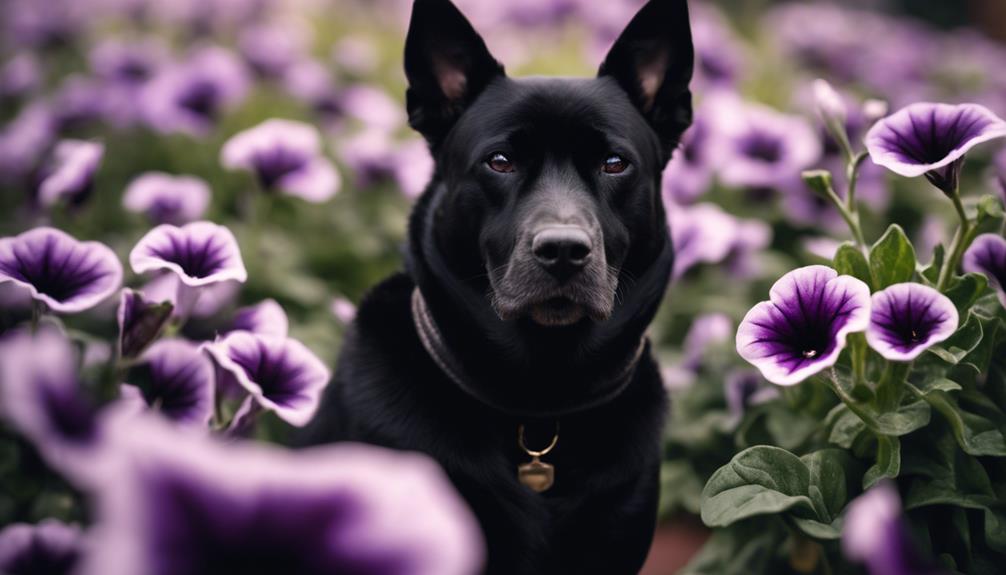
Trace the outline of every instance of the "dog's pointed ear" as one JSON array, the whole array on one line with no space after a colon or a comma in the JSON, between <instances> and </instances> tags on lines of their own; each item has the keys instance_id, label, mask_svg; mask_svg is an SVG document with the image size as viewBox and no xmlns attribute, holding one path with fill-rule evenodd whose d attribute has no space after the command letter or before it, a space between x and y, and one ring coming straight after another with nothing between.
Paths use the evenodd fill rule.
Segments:
<instances>
[{"instance_id":1,"label":"dog's pointed ear","mask_svg":"<svg viewBox=\"0 0 1006 575\"><path fill-rule=\"evenodd\" d=\"M503 66L493 58L482 39L462 13L448 0L415 0L405 47L404 65L409 87L406 95L410 125L426 137L432 146L436 147L463 111L493 79L504 74Z\"/></svg>"},{"instance_id":2,"label":"dog's pointed ear","mask_svg":"<svg viewBox=\"0 0 1006 575\"><path fill-rule=\"evenodd\" d=\"M681 135L692 121L692 102L689 88L694 66L694 56L687 0L650 0L634 17L612 47L600 68L598 75L615 79L646 118L659 136L666 158L669 158Z\"/></svg>"}]
</instances>

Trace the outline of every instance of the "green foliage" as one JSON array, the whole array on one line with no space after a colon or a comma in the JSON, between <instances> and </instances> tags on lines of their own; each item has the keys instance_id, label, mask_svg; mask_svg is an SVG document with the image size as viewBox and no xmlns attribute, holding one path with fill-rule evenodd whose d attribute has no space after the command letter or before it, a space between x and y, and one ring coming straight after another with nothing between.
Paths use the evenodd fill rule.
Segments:
<instances>
[{"instance_id":1,"label":"green foliage","mask_svg":"<svg viewBox=\"0 0 1006 575\"><path fill-rule=\"evenodd\" d=\"M916 257L914 249L900 225L892 224L881 238L873 246L870 251L869 263L872 280L872 286L875 291L879 291L893 284L907 282L912 280L916 266Z\"/></svg>"}]
</instances>

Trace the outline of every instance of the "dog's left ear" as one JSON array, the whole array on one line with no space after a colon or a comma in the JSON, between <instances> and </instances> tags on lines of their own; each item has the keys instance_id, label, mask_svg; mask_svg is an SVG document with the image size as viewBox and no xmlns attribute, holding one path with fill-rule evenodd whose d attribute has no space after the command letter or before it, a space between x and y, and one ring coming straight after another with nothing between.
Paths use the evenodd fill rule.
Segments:
<instances>
[{"instance_id":1,"label":"dog's left ear","mask_svg":"<svg viewBox=\"0 0 1006 575\"><path fill-rule=\"evenodd\" d=\"M692 121L692 101L689 85L693 73L694 55L687 4L687 0L650 0L634 17L612 47L600 68L598 75L611 77L619 83L659 136L667 160L680 138Z\"/></svg>"},{"instance_id":2,"label":"dog's left ear","mask_svg":"<svg viewBox=\"0 0 1006 575\"><path fill-rule=\"evenodd\" d=\"M462 13L448 0L415 0L405 47L404 65L409 85L406 96L410 125L424 136L435 149L461 114L493 79L504 74L503 66L490 54L483 40Z\"/></svg>"}]
</instances>

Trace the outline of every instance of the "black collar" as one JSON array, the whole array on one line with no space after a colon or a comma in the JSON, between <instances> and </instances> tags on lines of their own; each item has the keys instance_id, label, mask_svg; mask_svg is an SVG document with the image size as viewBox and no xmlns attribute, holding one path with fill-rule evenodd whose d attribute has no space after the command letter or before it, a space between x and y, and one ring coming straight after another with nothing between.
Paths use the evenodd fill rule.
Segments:
<instances>
[{"instance_id":1,"label":"black collar","mask_svg":"<svg viewBox=\"0 0 1006 575\"><path fill-rule=\"evenodd\" d=\"M553 411L545 412L516 410L502 406L489 398L475 386L461 363L446 343L419 288L417 287L412 291L411 304L412 317L423 346L433 361L447 377L466 393L482 403L505 414L518 417L557 417L571 414L593 408L612 400L620 394L630 383L646 347L647 340L645 335L641 337L638 346L625 365L601 392L589 398Z\"/></svg>"}]
</instances>

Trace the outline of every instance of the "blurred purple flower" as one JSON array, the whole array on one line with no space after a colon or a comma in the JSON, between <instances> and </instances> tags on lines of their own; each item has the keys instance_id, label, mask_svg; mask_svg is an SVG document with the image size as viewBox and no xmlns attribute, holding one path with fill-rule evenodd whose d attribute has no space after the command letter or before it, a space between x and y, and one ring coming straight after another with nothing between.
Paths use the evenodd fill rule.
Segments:
<instances>
[{"instance_id":1,"label":"blurred purple flower","mask_svg":"<svg viewBox=\"0 0 1006 575\"><path fill-rule=\"evenodd\" d=\"M993 234L983 234L978 236L964 254L962 265L965 272L984 274L988 279L990 284L996 291L1002 305L1006 308L1006 238Z\"/></svg>"},{"instance_id":2,"label":"blurred purple flower","mask_svg":"<svg viewBox=\"0 0 1006 575\"><path fill-rule=\"evenodd\" d=\"M17 100L25 97L40 87L43 73L38 59L32 52L20 52L12 56L0 66L0 100Z\"/></svg>"},{"instance_id":3,"label":"blurred purple flower","mask_svg":"<svg viewBox=\"0 0 1006 575\"><path fill-rule=\"evenodd\" d=\"M866 338L870 346L887 360L903 362L912 361L931 346L947 339L957 330L959 319L957 309L951 300L933 288L918 283L899 283L891 286L872 295L870 324L866 332Z\"/></svg>"},{"instance_id":4,"label":"blurred purple flower","mask_svg":"<svg viewBox=\"0 0 1006 575\"><path fill-rule=\"evenodd\" d=\"M0 401L5 419L17 430L31 441L50 465L67 473L70 478L86 483L100 448L102 432L96 407L84 396L77 375L77 355L70 341L54 327L44 327L34 334L24 330L9 334L0 341Z\"/></svg>"},{"instance_id":5,"label":"blurred purple flower","mask_svg":"<svg viewBox=\"0 0 1006 575\"><path fill-rule=\"evenodd\" d=\"M366 128L374 128L392 132L405 125L406 115L403 106L392 98L383 90L377 87L366 84L357 84L344 89L339 96L343 114L361 123Z\"/></svg>"},{"instance_id":6,"label":"blurred purple flower","mask_svg":"<svg viewBox=\"0 0 1006 575\"><path fill-rule=\"evenodd\" d=\"M825 236L818 236L805 238L802 242L803 249L810 254L821 259L831 262L842 242L833 238Z\"/></svg>"},{"instance_id":7,"label":"blurred purple flower","mask_svg":"<svg viewBox=\"0 0 1006 575\"><path fill-rule=\"evenodd\" d=\"M56 145L50 165L46 166L38 188L38 199L43 206L50 207L62 201L74 205L80 204L89 196L93 186L94 176L101 163L105 149L103 143L68 139L61 141Z\"/></svg>"},{"instance_id":8,"label":"blurred purple flower","mask_svg":"<svg viewBox=\"0 0 1006 575\"><path fill-rule=\"evenodd\" d=\"M366 76L372 74L377 68L380 59L380 55L372 39L362 35L350 35L340 38L331 48L331 58L340 69L354 76Z\"/></svg>"},{"instance_id":9,"label":"blurred purple flower","mask_svg":"<svg viewBox=\"0 0 1006 575\"><path fill-rule=\"evenodd\" d=\"M706 353L709 348L727 343L734 333L734 327L732 319L724 313L710 313L698 316L694 319L685 337L683 344L683 351L684 355L683 366L689 369L696 370L702 365Z\"/></svg>"},{"instance_id":10,"label":"blurred purple flower","mask_svg":"<svg viewBox=\"0 0 1006 575\"><path fill-rule=\"evenodd\" d=\"M178 227L167 224L158 226L146 234L131 251L129 259L133 271L138 274L166 269L178 277L177 291L174 303L180 317L189 317L195 303L202 295L203 287L227 281L246 282L247 274L236 239L227 227L201 220Z\"/></svg>"},{"instance_id":11,"label":"blurred purple flower","mask_svg":"<svg viewBox=\"0 0 1006 575\"><path fill-rule=\"evenodd\" d=\"M57 131L61 132L76 131L91 127L100 123L107 118L110 108L110 103L107 98L108 92L104 83L93 78L77 75L72 75L65 78L48 102Z\"/></svg>"},{"instance_id":12,"label":"blurred purple flower","mask_svg":"<svg viewBox=\"0 0 1006 575\"><path fill-rule=\"evenodd\" d=\"M130 370L128 383L120 387L123 399L135 402L144 408L157 411L176 423L204 427L208 425L213 415L214 407L214 369L211 362L196 344L180 339L164 339L156 342L145 352L138 363Z\"/></svg>"},{"instance_id":13,"label":"blurred purple flower","mask_svg":"<svg viewBox=\"0 0 1006 575\"><path fill-rule=\"evenodd\" d=\"M346 444L295 451L246 442L226 444L174 429L148 417L136 421L116 435L122 459L121 469L97 492L98 522L93 535L93 552L87 555L82 575L215 575L223 573L295 573L303 575L342 573L393 575L467 575L481 570L484 552L477 521L436 464L424 456L361 445Z\"/></svg>"},{"instance_id":14,"label":"blurred purple flower","mask_svg":"<svg viewBox=\"0 0 1006 575\"><path fill-rule=\"evenodd\" d=\"M167 322L172 317L173 305L168 301L155 301L147 300L142 292L126 288L121 291L120 302L117 312L117 320L119 333L117 342L119 357L124 358L133 358L139 356L157 337Z\"/></svg>"},{"instance_id":15,"label":"blurred purple flower","mask_svg":"<svg viewBox=\"0 0 1006 575\"><path fill-rule=\"evenodd\" d=\"M239 309L235 312L231 327L232 331L242 330L258 334L284 337L288 336L288 318L282 307L274 299L266 299L257 304Z\"/></svg>"},{"instance_id":16,"label":"blurred purple flower","mask_svg":"<svg viewBox=\"0 0 1006 575\"><path fill-rule=\"evenodd\" d=\"M298 341L282 337L252 333L244 331L235 331L212 343L205 344L204 349L210 354L221 369L221 374L235 381L248 392L258 408L276 412L280 418L294 426L303 426L311 419L318 408L322 389L329 383L330 371L308 348Z\"/></svg>"},{"instance_id":17,"label":"blurred purple flower","mask_svg":"<svg viewBox=\"0 0 1006 575\"><path fill-rule=\"evenodd\" d=\"M46 103L36 102L25 106L0 132L0 181L21 183L39 163L43 155L55 138L57 132L54 117Z\"/></svg>"},{"instance_id":18,"label":"blurred purple flower","mask_svg":"<svg viewBox=\"0 0 1006 575\"><path fill-rule=\"evenodd\" d=\"M164 223L176 225L184 224L202 218L209 204L211 194L209 186L204 180L191 176L174 176L161 172L147 172L137 177L127 186L123 199L124 208L132 212L146 214L149 219L158 224Z\"/></svg>"},{"instance_id":19,"label":"blurred purple flower","mask_svg":"<svg viewBox=\"0 0 1006 575\"><path fill-rule=\"evenodd\" d=\"M435 163L425 140L417 138L406 141L400 144L395 152L394 164L392 168L393 176L398 186L399 191L407 198L414 199L419 197L431 180L435 167Z\"/></svg>"},{"instance_id":20,"label":"blurred purple flower","mask_svg":"<svg viewBox=\"0 0 1006 575\"><path fill-rule=\"evenodd\" d=\"M1006 137L1006 123L985 107L974 104L951 105L945 104L918 103L911 105L880 121L871 128L865 138L867 148L874 162L902 176L913 177L924 175L937 187L948 194L956 193L960 168L966 153L976 145L993 139Z\"/></svg>"},{"instance_id":21,"label":"blurred purple flower","mask_svg":"<svg viewBox=\"0 0 1006 575\"><path fill-rule=\"evenodd\" d=\"M690 7L692 22L692 35L695 46L696 62L694 83L698 90L727 88L736 84L748 64L745 57L746 48L733 31L729 22L720 9L709 3L697 3Z\"/></svg>"},{"instance_id":22,"label":"blurred purple flower","mask_svg":"<svg viewBox=\"0 0 1006 575\"><path fill-rule=\"evenodd\" d=\"M757 372L749 370L734 370L728 374L724 383L724 393L729 413L730 427L736 427L741 421L749 408L772 400L780 396L777 388L767 385L764 378Z\"/></svg>"},{"instance_id":23,"label":"blurred purple flower","mask_svg":"<svg viewBox=\"0 0 1006 575\"><path fill-rule=\"evenodd\" d=\"M241 61L229 51L219 47L210 46L199 49L182 62L167 66L146 84L142 95L145 119L157 130L168 133L180 132L202 137L214 126L225 111L239 104L246 96L250 83L248 72Z\"/></svg>"},{"instance_id":24,"label":"blurred purple flower","mask_svg":"<svg viewBox=\"0 0 1006 575\"><path fill-rule=\"evenodd\" d=\"M308 58L301 58L286 69L282 77L282 86L291 96L308 105L324 116L335 116L338 120L342 113L335 80L331 71L326 65L316 59Z\"/></svg>"},{"instance_id":25,"label":"blurred purple flower","mask_svg":"<svg viewBox=\"0 0 1006 575\"><path fill-rule=\"evenodd\" d=\"M106 82L134 86L142 85L155 75L157 71L168 59L168 49L163 43L151 36L135 41L127 41L120 39L107 39L95 46L89 53L89 62L96 75Z\"/></svg>"},{"instance_id":26,"label":"blurred purple flower","mask_svg":"<svg viewBox=\"0 0 1006 575\"><path fill-rule=\"evenodd\" d=\"M700 107L692 125L685 133L678 149L663 172L662 183L663 194L676 204L686 205L693 203L711 187L714 169L709 154L710 150L711 128Z\"/></svg>"},{"instance_id":27,"label":"blurred purple flower","mask_svg":"<svg viewBox=\"0 0 1006 575\"><path fill-rule=\"evenodd\" d=\"M849 504L845 513L845 520L842 532L842 550L847 559L859 563L865 563L870 575L932 575L939 572L924 566L911 543L908 527L903 518L899 494L893 483L883 482L864 493Z\"/></svg>"},{"instance_id":28,"label":"blurred purple flower","mask_svg":"<svg viewBox=\"0 0 1006 575\"><path fill-rule=\"evenodd\" d=\"M1006 148L995 155L993 162L994 177L996 186L1001 200L1006 205Z\"/></svg>"},{"instance_id":29,"label":"blurred purple flower","mask_svg":"<svg viewBox=\"0 0 1006 575\"><path fill-rule=\"evenodd\" d=\"M338 149L339 156L342 161L353 174L355 183L358 187L365 188L389 176L394 172L397 162L395 142L389 133L380 129L370 128L341 139Z\"/></svg>"},{"instance_id":30,"label":"blurred purple flower","mask_svg":"<svg viewBox=\"0 0 1006 575\"><path fill-rule=\"evenodd\" d=\"M331 307L331 311L338 321L344 325L350 325L355 318L357 310L356 306L348 299L344 297L336 297L332 302Z\"/></svg>"},{"instance_id":31,"label":"blurred purple flower","mask_svg":"<svg viewBox=\"0 0 1006 575\"><path fill-rule=\"evenodd\" d=\"M308 54L311 41L310 29L296 22L282 21L284 22L269 22L247 26L240 31L238 47L240 53L256 73L265 78L281 78L289 68Z\"/></svg>"},{"instance_id":32,"label":"blurred purple flower","mask_svg":"<svg viewBox=\"0 0 1006 575\"><path fill-rule=\"evenodd\" d=\"M36 525L20 523L11 524L0 530L0 572L9 575L73 575L80 561L83 549L83 539L81 531L78 527L65 524L53 519L47 519Z\"/></svg>"},{"instance_id":33,"label":"blurred purple flower","mask_svg":"<svg viewBox=\"0 0 1006 575\"><path fill-rule=\"evenodd\" d=\"M725 266L732 276L737 279L746 279L754 277L759 277L763 271L757 256L771 245L773 237L773 232L771 226L762 220L747 219L749 220L737 220L735 230L735 236L725 261Z\"/></svg>"},{"instance_id":34,"label":"blurred purple flower","mask_svg":"<svg viewBox=\"0 0 1006 575\"><path fill-rule=\"evenodd\" d=\"M688 207L668 205L668 216L672 238L675 246L676 252L673 275L675 279L682 277L689 269L701 263L719 263L727 257L735 244L737 220L713 203L703 203Z\"/></svg>"},{"instance_id":35,"label":"blurred purple flower","mask_svg":"<svg viewBox=\"0 0 1006 575\"><path fill-rule=\"evenodd\" d=\"M822 151L820 141L810 124L802 118L783 114L765 106L742 102L731 96L717 97L714 108L710 110L717 124L717 149L713 156L719 158L719 172L721 180L728 186L762 189L783 188L799 180L800 173L819 159Z\"/></svg>"},{"instance_id":36,"label":"blurred purple flower","mask_svg":"<svg viewBox=\"0 0 1006 575\"><path fill-rule=\"evenodd\" d=\"M0 238L0 283L10 282L28 289L35 300L42 302L51 310L62 313L77 313L93 307L113 294L121 285L123 272L121 264L112 250L99 242L80 242L60 230L41 226L14 237Z\"/></svg>"},{"instance_id":37,"label":"blurred purple flower","mask_svg":"<svg viewBox=\"0 0 1006 575\"><path fill-rule=\"evenodd\" d=\"M225 143L221 153L221 162L224 167L233 170L245 170L253 172L265 190L277 189L310 202L318 203L326 201L338 192L341 185L341 178L333 163L322 155L320 136L316 128L308 124L288 120L272 119L235 135Z\"/></svg>"},{"instance_id":38,"label":"blurred purple flower","mask_svg":"<svg viewBox=\"0 0 1006 575\"><path fill-rule=\"evenodd\" d=\"M770 290L770 301L759 302L744 317L737 331L737 351L746 360L758 368L766 379L778 385L794 385L833 365L844 347L848 333L866 331L870 321L870 289L864 282L850 276L839 276L836 271L826 266L812 265L793 270L778 280Z\"/></svg>"}]
</instances>

